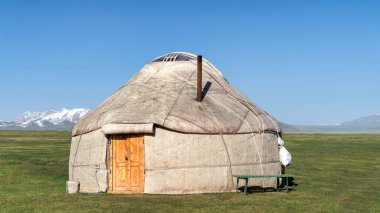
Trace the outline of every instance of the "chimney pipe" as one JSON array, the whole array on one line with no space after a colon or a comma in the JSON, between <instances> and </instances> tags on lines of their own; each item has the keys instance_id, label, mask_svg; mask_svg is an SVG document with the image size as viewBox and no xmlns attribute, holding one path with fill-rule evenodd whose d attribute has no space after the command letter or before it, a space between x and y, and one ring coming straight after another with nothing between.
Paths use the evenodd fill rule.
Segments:
<instances>
[{"instance_id":1,"label":"chimney pipe","mask_svg":"<svg viewBox=\"0 0 380 213\"><path fill-rule=\"evenodd\" d=\"M195 99L199 102L203 101L202 100L202 57L203 56L199 55L197 57L197 99Z\"/></svg>"}]
</instances>

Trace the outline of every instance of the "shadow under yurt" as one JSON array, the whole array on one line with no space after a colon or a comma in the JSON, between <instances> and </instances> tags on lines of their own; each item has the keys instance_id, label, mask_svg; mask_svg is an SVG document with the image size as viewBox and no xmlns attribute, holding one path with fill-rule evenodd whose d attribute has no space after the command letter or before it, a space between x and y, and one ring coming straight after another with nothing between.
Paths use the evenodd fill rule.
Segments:
<instances>
[{"instance_id":1,"label":"shadow under yurt","mask_svg":"<svg viewBox=\"0 0 380 213\"><path fill-rule=\"evenodd\" d=\"M133 193L178 194L234 191L236 186L233 174L281 174L278 140L281 130L277 121L266 112L258 107L228 82L220 71L208 61L193 54L182 52L173 52L157 58L149 62L121 88L82 118L73 128L69 167L69 181L79 183L79 191L87 193L107 192L112 193ZM250 181L249 186L276 187L276 179L263 179Z\"/></svg>"}]
</instances>

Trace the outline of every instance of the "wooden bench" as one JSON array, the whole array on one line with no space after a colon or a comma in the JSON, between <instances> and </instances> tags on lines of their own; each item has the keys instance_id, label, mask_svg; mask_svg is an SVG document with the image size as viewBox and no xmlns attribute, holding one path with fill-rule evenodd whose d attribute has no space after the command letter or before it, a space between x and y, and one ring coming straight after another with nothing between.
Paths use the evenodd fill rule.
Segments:
<instances>
[{"instance_id":1,"label":"wooden bench","mask_svg":"<svg viewBox=\"0 0 380 213\"><path fill-rule=\"evenodd\" d=\"M289 187L289 178L290 178L294 177L290 174L279 174L277 175L232 175L232 176L237 178L237 181L236 192L238 192L239 182L240 179L245 179L244 193L247 194L248 194L248 179L251 178L255 179L256 178L277 178L277 191L280 191L279 184L279 178L284 178L286 179L284 188L287 192L291 187Z\"/></svg>"}]
</instances>

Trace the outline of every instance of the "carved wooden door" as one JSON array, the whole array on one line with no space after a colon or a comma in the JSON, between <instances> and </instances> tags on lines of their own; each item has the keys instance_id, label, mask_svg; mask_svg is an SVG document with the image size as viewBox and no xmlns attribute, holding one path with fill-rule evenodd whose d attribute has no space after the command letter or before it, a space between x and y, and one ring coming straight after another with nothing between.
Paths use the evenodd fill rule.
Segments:
<instances>
[{"instance_id":1,"label":"carved wooden door","mask_svg":"<svg viewBox=\"0 0 380 213\"><path fill-rule=\"evenodd\" d=\"M143 193L144 187L144 148L143 141L144 137L141 135L115 135L111 137L110 154L110 167L111 171L109 183L109 192L114 193Z\"/></svg>"}]
</instances>

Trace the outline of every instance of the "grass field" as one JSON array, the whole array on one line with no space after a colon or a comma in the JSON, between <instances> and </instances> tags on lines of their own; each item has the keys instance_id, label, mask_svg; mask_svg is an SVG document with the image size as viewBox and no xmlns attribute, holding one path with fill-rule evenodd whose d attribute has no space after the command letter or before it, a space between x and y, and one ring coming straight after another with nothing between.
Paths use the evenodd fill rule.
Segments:
<instances>
[{"instance_id":1,"label":"grass field","mask_svg":"<svg viewBox=\"0 0 380 213\"><path fill-rule=\"evenodd\" d=\"M380 135L285 135L286 148L292 153L294 163L286 172L294 174L299 185L298 189L289 193L277 193L273 192L257 193L246 196L242 193L225 193L190 195L137 195L81 194L69 195L65 193L65 182L68 176L67 172L70 140L70 134L66 132L38 132L0 131L0 212L129 212L133 211L148 212L254 212L380 212Z\"/></svg>"}]
</instances>

